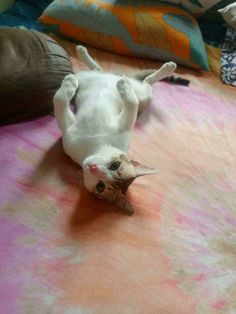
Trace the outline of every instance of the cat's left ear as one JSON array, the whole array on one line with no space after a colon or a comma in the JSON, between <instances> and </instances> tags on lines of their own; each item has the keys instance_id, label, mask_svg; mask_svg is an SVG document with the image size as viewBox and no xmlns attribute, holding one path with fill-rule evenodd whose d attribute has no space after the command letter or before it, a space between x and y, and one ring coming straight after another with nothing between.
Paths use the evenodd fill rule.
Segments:
<instances>
[{"instance_id":1,"label":"cat's left ear","mask_svg":"<svg viewBox=\"0 0 236 314\"><path fill-rule=\"evenodd\" d=\"M158 173L158 171L156 169L146 166L142 164L137 161L132 160L132 163L135 168L136 177L142 176L145 175L149 175Z\"/></svg>"}]
</instances>

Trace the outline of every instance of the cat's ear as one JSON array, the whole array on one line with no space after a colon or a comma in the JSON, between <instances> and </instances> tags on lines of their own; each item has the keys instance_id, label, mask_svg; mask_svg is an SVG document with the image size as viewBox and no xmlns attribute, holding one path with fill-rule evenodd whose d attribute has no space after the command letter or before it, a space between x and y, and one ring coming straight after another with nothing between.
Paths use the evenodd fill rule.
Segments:
<instances>
[{"instance_id":1,"label":"cat's ear","mask_svg":"<svg viewBox=\"0 0 236 314\"><path fill-rule=\"evenodd\" d=\"M115 205L122 210L123 214L124 212L125 214L130 216L134 214L134 208L131 204L123 194L119 194L121 195L117 196L116 200L114 201L114 205Z\"/></svg>"},{"instance_id":2,"label":"cat's ear","mask_svg":"<svg viewBox=\"0 0 236 314\"><path fill-rule=\"evenodd\" d=\"M156 169L146 166L142 164L137 161L132 160L132 163L135 168L136 177L143 176L143 175L147 175L156 174L158 171Z\"/></svg>"}]
</instances>

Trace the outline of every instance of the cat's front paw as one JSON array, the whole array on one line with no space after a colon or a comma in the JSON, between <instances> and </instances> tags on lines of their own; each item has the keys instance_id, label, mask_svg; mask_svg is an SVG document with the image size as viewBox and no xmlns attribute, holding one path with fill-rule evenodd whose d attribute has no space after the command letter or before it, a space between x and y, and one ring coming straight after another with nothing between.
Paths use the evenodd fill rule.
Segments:
<instances>
[{"instance_id":1,"label":"cat's front paw","mask_svg":"<svg viewBox=\"0 0 236 314\"><path fill-rule=\"evenodd\" d=\"M77 79L75 75L74 74L70 74L66 76L65 77L62 82L61 86L62 88L76 90L78 88L78 84L79 84Z\"/></svg>"},{"instance_id":2,"label":"cat's front paw","mask_svg":"<svg viewBox=\"0 0 236 314\"><path fill-rule=\"evenodd\" d=\"M61 87L58 91L58 93L57 93L59 97L64 98L65 101L68 102L72 99L75 94L77 89L79 85L78 81L75 75L73 74L69 74L64 78L62 82Z\"/></svg>"},{"instance_id":3,"label":"cat's front paw","mask_svg":"<svg viewBox=\"0 0 236 314\"><path fill-rule=\"evenodd\" d=\"M121 96L124 101L124 102L132 104L138 104L138 100L131 83L127 77L126 76L122 76L118 81L116 85L117 89Z\"/></svg>"},{"instance_id":4,"label":"cat's front paw","mask_svg":"<svg viewBox=\"0 0 236 314\"><path fill-rule=\"evenodd\" d=\"M132 88L132 86L128 79L124 74L118 81L116 86L117 86L118 91L122 94L127 94Z\"/></svg>"}]
</instances>

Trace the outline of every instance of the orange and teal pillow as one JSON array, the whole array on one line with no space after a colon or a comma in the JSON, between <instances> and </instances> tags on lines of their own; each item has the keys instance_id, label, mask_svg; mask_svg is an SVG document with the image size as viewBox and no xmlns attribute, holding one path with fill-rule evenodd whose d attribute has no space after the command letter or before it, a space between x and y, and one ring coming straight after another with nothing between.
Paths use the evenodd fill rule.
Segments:
<instances>
[{"instance_id":1,"label":"orange and teal pillow","mask_svg":"<svg viewBox=\"0 0 236 314\"><path fill-rule=\"evenodd\" d=\"M144 57L158 60L169 61L171 60L177 63L195 68L208 69L208 59L200 30L196 19L190 14L184 10L175 6L169 5L152 0L145 1L109 0L97 1L99 0L54 0L46 9L40 18L41 23L45 26L47 30L55 32L75 41L112 52L132 56Z\"/></svg>"}]
</instances>

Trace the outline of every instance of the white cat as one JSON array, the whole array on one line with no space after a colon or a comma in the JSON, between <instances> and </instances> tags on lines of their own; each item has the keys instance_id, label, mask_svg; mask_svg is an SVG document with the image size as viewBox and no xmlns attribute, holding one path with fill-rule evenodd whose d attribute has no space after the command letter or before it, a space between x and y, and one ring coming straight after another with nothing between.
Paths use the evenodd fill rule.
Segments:
<instances>
[{"instance_id":1,"label":"white cat","mask_svg":"<svg viewBox=\"0 0 236 314\"><path fill-rule=\"evenodd\" d=\"M66 76L54 97L54 107L56 119L63 134L63 146L66 153L77 163L82 167L85 187L92 193L100 199L104 199L116 205L129 215L133 214L134 209L125 196L126 190L136 177L157 172L154 169L144 166L130 158L127 154L131 132L136 120L138 112L143 111L153 98L151 84L168 76L174 72L176 65L172 62L166 63L157 71L152 71L142 82L135 79L103 72L101 68L89 55L86 48L77 45L77 53L79 57L92 71L85 71ZM77 108L77 112L73 113L70 107L70 102L74 96Z\"/></svg>"}]
</instances>

